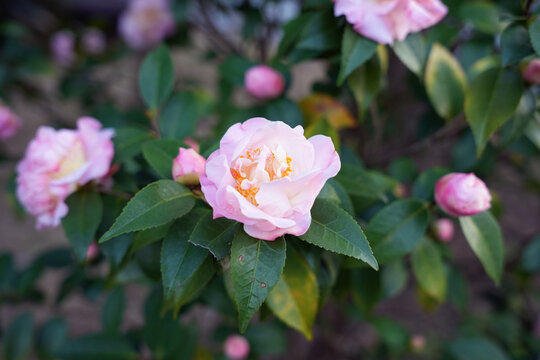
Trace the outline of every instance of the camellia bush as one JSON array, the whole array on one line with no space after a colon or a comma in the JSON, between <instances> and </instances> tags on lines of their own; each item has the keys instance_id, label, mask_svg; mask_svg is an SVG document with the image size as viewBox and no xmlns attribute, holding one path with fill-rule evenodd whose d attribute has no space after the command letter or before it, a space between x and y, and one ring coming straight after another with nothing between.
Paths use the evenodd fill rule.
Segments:
<instances>
[{"instance_id":1,"label":"camellia bush","mask_svg":"<svg viewBox=\"0 0 540 360\"><path fill-rule=\"evenodd\" d=\"M529 232L523 240L505 223L539 232L538 211L540 128L537 106L540 78L540 2L532 0L480 1L458 0L367 0L245 1L131 0L111 18L94 11L79 21L63 19L61 25L37 30L15 15L2 15L0 62L0 137L6 163L14 173L6 187L14 214L34 216L37 232L62 227L70 247L50 248L22 267L16 254L0 253L0 301L8 310L9 322L1 324L2 359L243 359L247 358L478 359L536 359L540 353L540 294L536 275L540 270L540 238ZM78 105L84 115L39 127L20 159L11 157L9 140L33 121L17 114L14 93L29 106L59 114L50 103L51 93ZM102 331L80 332L60 316L36 317L32 312L48 301L61 305L76 292L100 306ZM140 96L138 106L122 106L104 89L115 80L91 75L103 67L121 68L126 57L137 61L137 85L123 91ZM407 319L412 325L443 311L451 321L446 330L401 325L399 307L424 309L424 317ZM133 290L145 299L138 326L124 326ZM197 65L215 68L215 88L197 82ZM56 294L43 291L45 270L63 278ZM520 200L505 204L507 190L494 191L509 172L514 174L511 193ZM54 77L59 88L53 92L38 85L41 78ZM532 218L504 218L522 206ZM344 333L345 322L363 325L362 332ZM178 54L198 56L195 64L178 62ZM194 73L192 82L177 79L179 69ZM307 79L309 92L294 91L294 85ZM59 2L45 1L45 10L58 9ZM323 70L315 77L306 63ZM341 333L352 345L331 337Z\"/></svg>"}]
</instances>

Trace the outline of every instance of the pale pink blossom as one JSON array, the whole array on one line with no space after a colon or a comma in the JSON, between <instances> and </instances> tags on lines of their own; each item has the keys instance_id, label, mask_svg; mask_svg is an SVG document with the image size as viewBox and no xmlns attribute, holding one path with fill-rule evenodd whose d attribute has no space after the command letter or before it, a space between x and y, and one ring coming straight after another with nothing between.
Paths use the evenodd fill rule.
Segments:
<instances>
[{"instance_id":1,"label":"pale pink blossom","mask_svg":"<svg viewBox=\"0 0 540 360\"><path fill-rule=\"evenodd\" d=\"M213 209L214 218L226 217L243 223L245 231L251 236L265 240L273 240L285 234L302 235L307 231L311 223L310 211L317 196L327 180L337 174L341 165L339 157L330 138L326 136L318 135L305 139L301 125L293 128L280 121L270 121L261 117L250 119L243 123L238 123L230 127L220 142L220 148L210 155L207 161L205 174L200 177L203 193Z\"/></svg>"},{"instance_id":2,"label":"pale pink blossom","mask_svg":"<svg viewBox=\"0 0 540 360\"><path fill-rule=\"evenodd\" d=\"M179 155L173 160L172 175L175 181L188 185L195 185L199 183L199 177L205 172L206 159L191 148L189 149L179 148Z\"/></svg>"},{"instance_id":3,"label":"pale pink blossom","mask_svg":"<svg viewBox=\"0 0 540 360\"><path fill-rule=\"evenodd\" d=\"M451 219L443 218L437 220L434 225L434 229L436 237L440 240L444 242L448 242L451 241L454 236L454 224Z\"/></svg>"},{"instance_id":4,"label":"pale pink blossom","mask_svg":"<svg viewBox=\"0 0 540 360\"><path fill-rule=\"evenodd\" d=\"M524 71L522 75L524 79L528 82L532 84L540 84L540 58L536 58L536 59L531 60L526 66Z\"/></svg>"},{"instance_id":5,"label":"pale pink blossom","mask_svg":"<svg viewBox=\"0 0 540 360\"><path fill-rule=\"evenodd\" d=\"M438 180L435 187L435 198L438 205L447 213L454 216L470 216L485 211L491 207L491 196L488 189L483 181L478 178L472 173L468 174L462 173L451 173Z\"/></svg>"},{"instance_id":6,"label":"pale pink blossom","mask_svg":"<svg viewBox=\"0 0 540 360\"><path fill-rule=\"evenodd\" d=\"M56 63L62 66L68 66L72 64L76 59L75 48L75 36L72 31L68 30L61 30L53 34L50 41L50 46L51 52Z\"/></svg>"},{"instance_id":7,"label":"pale pink blossom","mask_svg":"<svg viewBox=\"0 0 540 360\"><path fill-rule=\"evenodd\" d=\"M5 106L0 105L0 140L5 140L12 137L17 133L20 128L22 124L20 118L9 108Z\"/></svg>"},{"instance_id":8,"label":"pale pink blossom","mask_svg":"<svg viewBox=\"0 0 540 360\"><path fill-rule=\"evenodd\" d=\"M103 53L106 49L106 38L104 33L100 30L96 28L89 28L84 31L82 38L82 45L85 51L90 54L95 55L99 55Z\"/></svg>"},{"instance_id":9,"label":"pale pink blossom","mask_svg":"<svg viewBox=\"0 0 540 360\"><path fill-rule=\"evenodd\" d=\"M98 244L96 242L92 242L87 249L86 254L86 261L90 262L97 258L99 256L99 252L100 252Z\"/></svg>"},{"instance_id":10,"label":"pale pink blossom","mask_svg":"<svg viewBox=\"0 0 540 360\"><path fill-rule=\"evenodd\" d=\"M249 354L250 348L249 342L242 336L238 335L230 335L226 340L224 344L224 352L227 358L234 360L242 360L246 358Z\"/></svg>"},{"instance_id":11,"label":"pale pink blossom","mask_svg":"<svg viewBox=\"0 0 540 360\"><path fill-rule=\"evenodd\" d=\"M158 45L169 35L175 31L175 23L168 0L131 0L127 8L121 16L119 22L119 32L127 44L132 48L136 50L146 50Z\"/></svg>"},{"instance_id":12,"label":"pale pink blossom","mask_svg":"<svg viewBox=\"0 0 540 360\"><path fill-rule=\"evenodd\" d=\"M76 130L63 129L59 130L43 126L38 129L36 137L31 141L26 150L25 156L17 166L17 196L28 212L37 218L36 228L40 229L56 227L68 211L65 199L79 187L95 179L100 179L108 173L114 153L114 148L111 139L115 133L110 129L102 129L100 123L95 119L87 117L78 119Z\"/></svg>"},{"instance_id":13,"label":"pale pink blossom","mask_svg":"<svg viewBox=\"0 0 540 360\"><path fill-rule=\"evenodd\" d=\"M439 22L447 14L448 10L446 6L439 0L334 0L335 4L334 10L335 16L345 15L346 19L353 27L355 31L362 35L379 43L390 44L397 40L404 40L409 33L415 33L432 26Z\"/></svg>"},{"instance_id":14,"label":"pale pink blossom","mask_svg":"<svg viewBox=\"0 0 540 360\"><path fill-rule=\"evenodd\" d=\"M259 65L251 68L245 73L245 87L249 94L259 99L270 99L275 98L281 95L285 88L285 80L282 74L273 68L263 65Z\"/></svg>"}]
</instances>

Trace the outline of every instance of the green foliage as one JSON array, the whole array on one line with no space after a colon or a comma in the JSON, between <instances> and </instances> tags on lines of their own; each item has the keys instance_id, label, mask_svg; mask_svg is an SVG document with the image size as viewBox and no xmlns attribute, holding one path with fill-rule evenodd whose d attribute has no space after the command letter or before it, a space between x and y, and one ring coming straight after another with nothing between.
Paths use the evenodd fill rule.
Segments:
<instances>
[{"instance_id":1,"label":"green foliage","mask_svg":"<svg viewBox=\"0 0 540 360\"><path fill-rule=\"evenodd\" d=\"M174 159L179 153L179 148L183 146L183 142L172 139L155 139L146 142L143 146L143 156L149 164L161 178L172 178L172 164Z\"/></svg>"},{"instance_id":2,"label":"green foliage","mask_svg":"<svg viewBox=\"0 0 540 360\"><path fill-rule=\"evenodd\" d=\"M435 244L430 239L425 239L416 247L412 253L412 267L417 281L422 290L440 302L443 302L445 298L447 290L447 278L445 266L440 252Z\"/></svg>"},{"instance_id":3,"label":"green foliage","mask_svg":"<svg viewBox=\"0 0 540 360\"><path fill-rule=\"evenodd\" d=\"M165 138L182 140L183 139L194 134L196 125L200 115L202 114L202 101L198 99L194 93L190 92L179 92L172 95L161 111L159 119L159 128L161 136Z\"/></svg>"},{"instance_id":4,"label":"green foliage","mask_svg":"<svg viewBox=\"0 0 540 360\"><path fill-rule=\"evenodd\" d=\"M349 26L345 28L343 36L341 52L341 67L338 79L338 85L341 85L344 81L353 71L361 66L370 58L375 54L378 44L371 40L367 39L360 35Z\"/></svg>"},{"instance_id":5,"label":"green foliage","mask_svg":"<svg viewBox=\"0 0 540 360\"><path fill-rule=\"evenodd\" d=\"M125 360L136 359L136 354L134 350L126 339L120 335L104 334L93 334L66 341L56 352L55 356L63 360L93 360L97 359L110 360Z\"/></svg>"},{"instance_id":6,"label":"green foliage","mask_svg":"<svg viewBox=\"0 0 540 360\"><path fill-rule=\"evenodd\" d=\"M119 286L111 291L103 307L102 312L102 319L103 331L107 333L116 333L118 330L122 322L126 299L125 298L124 291L123 287Z\"/></svg>"},{"instance_id":7,"label":"green foliage","mask_svg":"<svg viewBox=\"0 0 540 360\"><path fill-rule=\"evenodd\" d=\"M230 247L235 233L238 227L238 223L234 221L223 218L213 219L212 211L208 211L203 214L201 214L195 227L189 239L190 242L196 245L209 250L219 261L230 253Z\"/></svg>"},{"instance_id":8,"label":"green foliage","mask_svg":"<svg viewBox=\"0 0 540 360\"><path fill-rule=\"evenodd\" d=\"M174 70L172 60L168 49L164 46L160 46L146 56L140 68L138 81L140 94L145 103L149 108L154 110L164 103L172 91L174 84Z\"/></svg>"},{"instance_id":9,"label":"green foliage","mask_svg":"<svg viewBox=\"0 0 540 360\"><path fill-rule=\"evenodd\" d=\"M3 338L3 346L2 350L3 356L2 358L6 360L21 360L27 358L33 343L33 335L34 321L32 315L28 313L24 313L15 318L7 330Z\"/></svg>"},{"instance_id":10,"label":"green foliage","mask_svg":"<svg viewBox=\"0 0 540 360\"><path fill-rule=\"evenodd\" d=\"M427 57L427 52L424 38L418 33L408 34L406 39L402 41L396 41L393 45L393 49L395 53L404 65L411 71L419 77L422 77Z\"/></svg>"}]
</instances>

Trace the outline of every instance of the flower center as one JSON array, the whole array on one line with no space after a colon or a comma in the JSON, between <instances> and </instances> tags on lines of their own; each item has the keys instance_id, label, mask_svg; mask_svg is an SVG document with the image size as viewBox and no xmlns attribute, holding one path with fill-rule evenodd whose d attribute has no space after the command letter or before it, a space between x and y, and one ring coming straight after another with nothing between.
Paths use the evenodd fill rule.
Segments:
<instances>
[{"instance_id":1,"label":"flower center","mask_svg":"<svg viewBox=\"0 0 540 360\"><path fill-rule=\"evenodd\" d=\"M69 153L62 159L60 163L57 171L52 175L52 179L56 180L64 177L71 174L79 169L85 163L86 159L84 149L82 144L80 140L77 140L72 148L71 148Z\"/></svg>"},{"instance_id":2,"label":"flower center","mask_svg":"<svg viewBox=\"0 0 540 360\"><path fill-rule=\"evenodd\" d=\"M235 160L230 170L233 177L236 183L235 189L250 202L254 205L258 206L255 197L259 190L261 183L276 180L291 175L292 171L292 160L281 146L277 146L271 151L266 145L262 147L246 151L246 153Z\"/></svg>"}]
</instances>

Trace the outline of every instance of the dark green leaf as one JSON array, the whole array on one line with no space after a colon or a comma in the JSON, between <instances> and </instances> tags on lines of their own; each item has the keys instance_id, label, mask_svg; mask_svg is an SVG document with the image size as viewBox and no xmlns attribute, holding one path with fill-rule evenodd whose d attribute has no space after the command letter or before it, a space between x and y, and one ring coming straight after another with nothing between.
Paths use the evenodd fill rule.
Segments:
<instances>
[{"instance_id":1,"label":"dark green leaf","mask_svg":"<svg viewBox=\"0 0 540 360\"><path fill-rule=\"evenodd\" d=\"M461 311L465 311L468 303L468 299L467 284L465 279L463 275L454 267L450 267L448 274L448 298L451 303Z\"/></svg>"},{"instance_id":2,"label":"dark green leaf","mask_svg":"<svg viewBox=\"0 0 540 360\"><path fill-rule=\"evenodd\" d=\"M162 239L166 236L172 224L170 223L142 231L137 232L133 240L133 245L130 251L134 252L144 247Z\"/></svg>"},{"instance_id":3,"label":"dark green leaf","mask_svg":"<svg viewBox=\"0 0 540 360\"><path fill-rule=\"evenodd\" d=\"M536 98L533 92L530 89L525 91L513 116L501 129L500 133L502 142L505 146L517 140L523 135L530 122L534 119L534 114L536 110Z\"/></svg>"},{"instance_id":4,"label":"dark green leaf","mask_svg":"<svg viewBox=\"0 0 540 360\"><path fill-rule=\"evenodd\" d=\"M115 129L115 136L113 140L115 147L115 162L124 162L141 153L143 144L152 137L149 132L140 128L134 127L122 127Z\"/></svg>"},{"instance_id":5,"label":"dark green leaf","mask_svg":"<svg viewBox=\"0 0 540 360\"><path fill-rule=\"evenodd\" d=\"M172 139L155 139L146 142L143 146L143 155L147 162L148 162L161 178L170 179L172 178L172 164L174 159L179 153L179 149L183 144L181 141Z\"/></svg>"},{"instance_id":6,"label":"dark green leaf","mask_svg":"<svg viewBox=\"0 0 540 360\"><path fill-rule=\"evenodd\" d=\"M69 211L67 215L62 220L62 226L66 235L70 242L76 257L79 262L83 262L86 257L86 252L89 246L95 238L96 232L102 219L102 215L103 207L101 197L97 192L89 190L82 190L70 195L66 201Z\"/></svg>"},{"instance_id":7,"label":"dark green leaf","mask_svg":"<svg viewBox=\"0 0 540 360\"><path fill-rule=\"evenodd\" d=\"M501 25L499 21L499 12L496 6L492 3L481 1L476 1L474 2L467 2L461 6L459 14L463 20L471 23L477 29L482 32L493 35L497 34L501 29Z\"/></svg>"},{"instance_id":8,"label":"dark green leaf","mask_svg":"<svg viewBox=\"0 0 540 360\"><path fill-rule=\"evenodd\" d=\"M377 47L377 43L360 35L349 26L346 26L343 36L341 52L341 66L338 78L338 85L341 85L348 76L375 54Z\"/></svg>"},{"instance_id":9,"label":"dark green leaf","mask_svg":"<svg viewBox=\"0 0 540 360\"><path fill-rule=\"evenodd\" d=\"M238 225L238 222L224 218L213 219L212 211L208 211L199 217L199 220L193 231L189 240L193 244L209 250L219 261L226 256L229 255L232 241Z\"/></svg>"},{"instance_id":10,"label":"dark green leaf","mask_svg":"<svg viewBox=\"0 0 540 360\"><path fill-rule=\"evenodd\" d=\"M446 295L447 285L447 276L445 266L440 252L434 243L430 239L425 239L412 251L412 264L413 272L420 287L428 294L440 302L444 301Z\"/></svg>"},{"instance_id":11,"label":"dark green leaf","mask_svg":"<svg viewBox=\"0 0 540 360\"><path fill-rule=\"evenodd\" d=\"M492 342L484 338L475 337L473 338L464 338L453 341L449 346L450 352L459 360L481 359L498 360L509 360L510 358L496 345Z\"/></svg>"},{"instance_id":12,"label":"dark green leaf","mask_svg":"<svg viewBox=\"0 0 540 360\"><path fill-rule=\"evenodd\" d=\"M404 41L395 41L392 47L395 53L401 61L407 68L418 76L422 78L423 71L427 56L425 41L420 33L410 33Z\"/></svg>"},{"instance_id":13,"label":"dark green leaf","mask_svg":"<svg viewBox=\"0 0 540 360\"><path fill-rule=\"evenodd\" d=\"M66 341L56 353L56 357L62 360L94 360L98 359L103 360L129 360L136 359L137 355L127 340L123 337L119 335L107 334L93 334Z\"/></svg>"},{"instance_id":14,"label":"dark green leaf","mask_svg":"<svg viewBox=\"0 0 540 360\"><path fill-rule=\"evenodd\" d=\"M236 233L232 243L231 254L231 273L234 290L235 300L239 314L239 327L242 334L246 329L250 320L279 280L285 264L286 252L286 244L283 237L277 239L273 241L267 241L256 239L246 234L243 229L239 229Z\"/></svg>"},{"instance_id":15,"label":"dark green leaf","mask_svg":"<svg viewBox=\"0 0 540 360\"><path fill-rule=\"evenodd\" d=\"M367 318L371 316L371 312L382 296L381 279L381 273L369 268L358 268L351 270L350 281L350 288L352 293L352 297L355 304L361 311L363 315Z\"/></svg>"},{"instance_id":16,"label":"dark green leaf","mask_svg":"<svg viewBox=\"0 0 540 360\"><path fill-rule=\"evenodd\" d=\"M66 321L61 318L52 318L43 325L38 334L37 341L37 351L41 359L53 360L54 358L53 354L64 344L67 339L68 333L68 329Z\"/></svg>"},{"instance_id":17,"label":"dark green leaf","mask_svg":"<svg viewBox=\"0 0 540 360\"><path fill-rule=\"evenodd\" d=\"M381 277L382 297L386 299L394 296L400 293L405 287L409 276L408 271L402 259L398 259L388 263L381 268Z\"/></svg>"},{"instance_id":18,"label":"dark green leaf","mask_svg":"<svg viewBox=\"0 0 540 360\"><path fill-rule=\"evenodd\" d=\"M172 91L174 83L174 70L172 60L168 48L163 45L154 50L146 56L141 66L139 73L139 90L144 101L147 106L152 109L156 109L165 101Z\"/></svg>"},{"instance_id":19,"label":"dark green leaf","mask_svg":"<svg viewBox=\"0 0 540 360\"><path fill-rule=\"evenodd\" d=\"M537 18L529 24L529 34L531 43L536 53L536 54L540 56L540 18Z\"/></svg>"},{"instance_id":20,"label":"dark green leaf","mask_svg":"<svg viewBox=\"0 0 540 360\"><path fill-rule=\"evenodd\" d=\"M159 124L160 133L162 137L167 138L181 140L189 136L193 136L200 112L199 107L198 100L192 92L180 92L173 95L163 108L160 115Z\"/></svg>"},{"instance_id":21,"label":"dark green leaf","mask_svg":"<svg viewBox=\"0 0 540 360\"><path fill-rule=\"evenodd\" d=\"M511 65L519 62L524 58L534 52L529 41L529 33L525 27L518 25L511 25L504 30L501 36L501 49L502 65L505 66Z\"/></svg>"},{"instance_id":22,"label":"dark green leaf","mask_svg":"<svg viewBox=\"0 0 540 360\"><path fill-rule=\"evenodd\" d=\"M409 344L410 337L405 328L398 323L391 319L382 317L378 317L372 321L373 324L377 332L385 345L389 347L393 352L401 352L405 350Z\"/></svg>"},{"instance_id":23,"label":"dark green leaf","mask_svg":"<svg viewBox=\"0 0 540 360\"><path fill-rule=\"evenodd\" d=\"M8 328L2 339L3 345L3 360L21 360L26 359L32 347L33 340L34 322L32 315L29 313L25 313L15 318Z\"/></svg>"},{"instance_id":24,"label":"dark green leaf","mask_svg":"<svg viewBox=\"0 0 540 360\"><path fill-rule=\"evenodd\" d=\"M124 290L122 286L117 286L110 292L108 297L106 301L103 306L101 316L103 328L103 331L107 333L116 333L121 325L125 306L125 299Z\"/></svg>"},{"instance_id":25,"label":"dark green leaf","mask_svg":"<svg viewBox=\"0 0 540 360\"><path fill-rule=\"evenodd\" d=\"M434 200L434 190L436 181L450 172L448 169L436 167L431 169L427 170L420 174L414 183L412 193L413 197L421 200L430 201L430 202Z\"/></svg>"},{"instance_id":26,"label":"dark green leaf","mask_svg":"<svg viewBox=\"0 0 540 360\"><path fill-rule=\"evenodd\" d=\"M303 125L303 116L301 111L297 104L291 100L286 98L281 98L267 103L265 106L264 111L267 118L274 121L280 121L284 122L293 128L299 125Z\"/></svg>"},{"instance_id":27,"label":"dark green leaf","mask_svg":"<svg viewBox=\"0 0 540 360\"><path fill-rule=\"evenodd\" d=\"M522 256L522 260L521 264L524 270L533 273L540 271L540 236L537 236L529 242L523 251Z\"/></svg>"}]
</instances>

